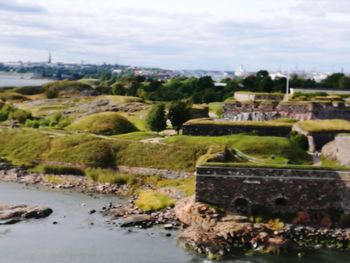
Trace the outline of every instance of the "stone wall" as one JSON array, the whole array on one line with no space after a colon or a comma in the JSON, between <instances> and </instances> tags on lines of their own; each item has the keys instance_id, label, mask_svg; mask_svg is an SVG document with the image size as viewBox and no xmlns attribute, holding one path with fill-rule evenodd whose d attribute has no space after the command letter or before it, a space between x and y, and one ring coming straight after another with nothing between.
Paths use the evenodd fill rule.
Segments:
<instances>
[{"instance_id":1,"label":"stone wall","mask_svg":"<svg viewBox=\"0 0 350 263\"><path fill-rule=\"evenodd\" d=\"M197 167L196 192L196 201L202 202L221 207L230 211L246 213L260 209L269 211L273 213L296 213L300 211L321 211L330 210L348 214L350 211L350 172L345 172L326 170L307 170L285 169L255 168L208 167Z\"/></svg>"},{"instance_id":2,"label":"stone wall","mask_svg":"<svg viewBox=\"0 0 350 263\"><path fill-rule=\"evenodd\" d=\"M300 120L327 119L341 119L350 120L350 107L342 103L331 103L309 102L275 102L271 101L253 102L243 102L236 101L232 102L226 102L223 107L223 118L238 121L248 121L246 120L259 121L270 120L282 118L287 118Z\"/></svg>"},{"instance_id":3,"label":"stone wall","mask_svg":"<svg viewBox=\"0 0 350 263\"><path fill-rule=\"evenodd\" d=\"M241 125L234 123L231 125L219 124L221 123L215 124L192 124L191 123L183 125L182 130L183 135L198 136L221 136L234 134L247 133L253 133L260 136L269 136L284 137L288 137L291 131L291 127L268 126L250 125Z\"/></svg>"}]
</instances>

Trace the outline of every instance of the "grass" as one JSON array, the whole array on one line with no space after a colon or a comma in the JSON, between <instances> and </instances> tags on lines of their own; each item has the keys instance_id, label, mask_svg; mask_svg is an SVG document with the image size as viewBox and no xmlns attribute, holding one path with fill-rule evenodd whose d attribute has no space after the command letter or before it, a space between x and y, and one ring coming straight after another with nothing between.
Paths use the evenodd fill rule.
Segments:
<instances>
[{"instance_id":1,"label":"grass","mask_svg":"<svg viewBox=\"0 0 350 263\"><path fill-rule=\"evenodd\" d=\"M292 127L292 123L287 122L271 121L217 121L209 119L194 119L196 120L191 120L186 123L185 125L210 125L231 126L240 126L259 127L288 127L288 128Z\"/></svg>"},{"instance_id":2,"label":"grass","mask_svg":"<svg viewBox=\"0 0 350 263\"><path fill-rule=\"evenodd\" d=\"M42 159L42 154L50 149L50 140L49 136L43 136L42 134L29 129L22 129L20 130L0 130L0 151L1 155L5 157L14 164L17 165L33 166L37 160Z\"/></svg>"},{"instance_id":3,"label":"grass","mask_svg":"<svg viewBox=\"0 0 350 263\"><path fill-rule=\"evenodd\" d=\"M28 100L28 97L19 93L11 91L7 91L5 90L0 92L0 100L7 101L24 101Z\"/></svg>"},{"instance_id":4,"label":"grass","mask_svg":"<svg viewBox=\"0 0 350 263\"><path fill-rule=\"evenodd\" d=\"M128 133L136 131L137 129L129 120L115 112L106 112L94 114L81 118L77 120L66 128L69 130L76 131L83 131L92 133L96 134L111 135Z\"/></svg>"},{"instance_id":5,"label":"grass","mask_svg":"<svg viewBox=\"0 0 350 263\"><path fill-rule=\"evenodd\" d=\"M170 206L172 206L175 204L175 200L164 194L151 190L144 190L146 191L141 191L135 203L138 208L146 212L147 211L156 211L161 210Z\"/></svg>"},{"instance_id":6,"label":"grass","mask_svg":"<svg viewBox=\"0 0 350 263\"><path fill-rule=\"evenodd\" d=\"M190 172L194 171L197 160L206 153L211 146L226 146L230 149L237 149L252 157L268 160L273 156L277 159L283 159L285 163L296 163L304 164L309 163L310 159L306 152L286 138L276 137L265 137L242 135L236 135L217 137L175 136L165 139L163 144L142 143L136 140L130 140L123 138L115 138L111 139L84 134L55 133L40 129L2 129L0 133L0 155L19 165L35 166L46 161L63 163L69 166L108 168L114 168L119 165L135 167L145 167Z\"/></svg>"},{"instance_id":7,"label":"grass","mask_svg":"<svg viewBox=\"0 0 350 263\"><path fill-rule=\"evenodd\" d=\"M57 185L61 185L66 183L67 181L67 179L59 176L53 175L47 175L49 176L44 176L43 179L46 183L49 183Z\"/></svg>"},{"instance_id":8,"label":"grass","mask_svg":"<svg viewBox=\"0 0 350 263\"><path fill-rule=\"evenodd\" d=\"M85 172L88 178L89 178L95 182L103 183L116 184L131 184L135 181L136 177L135 175L127 174L120 173L114 170L109 169L93 168L89 168L85 170Z\"/></svg>"},{"instance_id":9,"label":"grass","mask_svg":"<svg viewBox=\"0 0 350 263\"><path fill-rule=\"evenodd\" d=\"M59 134L51 133L46 130L26 129L12 129L14 130L3 129L0 133L0 154L16 164L23 165L32 166L45 161L65 163L71 165L75 165L93 167L114 167L117 165L123 165L137 167L145 167L183 171L194 171L196 162L201 155L205 154L207 150L205 145L184 145L170 144L165 145L145 143L122 139L108 139L96 137L88 134Z\"/></svg>"},{"instance_id":10,"label":"grass","mask_svg":"<svg viewBox=\"0 0 350 263\"><path fill-rule=\"evenodd\" d=\"M206 147L206 149L213 145L224 145L231 149L237 149L240 151L257 158L265 159L269 159L273 156L278 157L282 157L291 163L310 163L310 156L299 146L293 143L288 138L276 137L253 136L247 135L231 135L229 136L212 137L192 136L176 136L165 139L165 142L169 144L186 145L189 147Z\"/></svg>"},{"instance_id":11,"label":"grass","mask_svg":"<svg viewBox=\"0 0 350 263\"><path fill-rule=\"evenodd\" d=\"M340 132L338 133L346 132L350 132L350 123L349 121L341 120L311 120L309 121L302 121L297 124L301 129L310 133L331 132Z\"/></svg>"},{"instance_id":12,"label":"grass","mask_svg":"<svg viewBox=\"0 0 350 263\"><path fill-rule=\"evenodd\" d=\"M153 138L160 137L157 133L151 132L146 132L140 131L138 132L134 132L125 134L117 135L113 136L113 138L118 139L125 140L129 140L138 141Z\"/></svg>"},{"instance_id":13,"label":"grass","mask_svg":"<svg viewBox=\"0 0 350 263\"><path fill-rule=\"evenodd\" d=\"M142 102L142 99L137 97L127 96L109 95L103 95L95 97L100 100L102 99L106 99L111 101L112 102L116 104L120 104L136 102Z\"/></svg>"},{"instance_id":14,"label":"grass","mask_svg":"<svg viewBox=\"0 0 350 263\"><path fill-rule=\"evenodd\" d=\"M146 118L149 111L149 109L145 109L147 110L143 110L131 113L125 112L117 112L122 116L123 116L129 120L132 124L140 130L144 131L148 130L146 122Z\"/></svg>"}]
</instances>

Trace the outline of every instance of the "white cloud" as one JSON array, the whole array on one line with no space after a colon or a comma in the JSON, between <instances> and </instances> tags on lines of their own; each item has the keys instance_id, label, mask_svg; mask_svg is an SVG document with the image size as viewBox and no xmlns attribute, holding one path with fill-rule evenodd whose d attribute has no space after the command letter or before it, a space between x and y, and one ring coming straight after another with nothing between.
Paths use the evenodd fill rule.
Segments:
<instances>
[{"instance_id":1,"label":"white cloud","mask_svg":"<svg viewBox=\"0 0 350 263\"><path fill-rule=\"evenodd\" d=\"M346 0L337 1L337 7L331 7L331 1L323 0L287 0L283 1L273 0L171 0L167 1L155 0L106 0L102 1L92 0L43 0L40 7L35 0L7 1L18 6L29 8L27 12L20 12L14 8L1 9L6 5L0 0L0 58L7 60L36 60L45 59L49 50L53 53L54 59L72 61L106 62L175 68L231 69L242 63L251 69L264 68L274 69L280 66L288 69L299 63L299 67L327 69L344 66L350 68L349 55L347 55L347 45L350 33L350 21L345 8ZM343 16L334 16L335 12L341 12Z\"/></svg>"}]
</instances>

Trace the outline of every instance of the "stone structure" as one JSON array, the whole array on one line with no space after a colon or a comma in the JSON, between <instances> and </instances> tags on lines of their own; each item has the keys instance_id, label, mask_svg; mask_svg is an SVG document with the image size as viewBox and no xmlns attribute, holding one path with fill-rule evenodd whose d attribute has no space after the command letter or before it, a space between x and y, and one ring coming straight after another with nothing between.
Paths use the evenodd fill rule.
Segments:
<instances>
[{"instance_id":1,"label":"stone structure","mask_svg":"<svg viewBox=\"0 0 350 263\"><path fill-rule=\"evenodd\" d=\"M279 101L283 100L285 95L281 93L263 93L245 92L235 92L234 97L237 101L253 101L272 100Z\"/></svg>"},{"instance_id":2,"label":"stone structure","mask_svg":"<svg viewBox=\"0 0 350 263\"><path fill-rule=\"evenodd\" d=\"M335 137L335 140L331 142L324 146L322 150L322 154L328 159L334 160L339 162L341 164L350 167L350 135L348 134L342 134Z\"/></svg>"},{"instance_id":3,"label":"stone structure","mask_svg":"<svg viewBox=\"0 0 350 263\"><path fill-rule=\"evenodd\" d=\"M232 101L230 102L226 102L223 107L223 118L236 121L262 121L285 118L300 120L327 119L341 119L350 120L350 106L345 104L344 102L318 102L292 101L288 102L270 101L252 101L248 102L240 101Z\"/></svg>"},{"instance_id":4,"label":"stone structure","mask_svg":"<svg viewBox=\"0 0 350 263\"><path fill-rule=\"evenodd\" d=\"M210 204L221 207L229 211L239 212L247 214L256 212L267 211L278 214L295 214L302 211L310 213L328 212L327 215L337 216L337 221L341 215L346 215L350 213L350 172L346 172L327 170L276 169L268 168L248 168L226 167L197 166L196 193L196 201Z\"/></svg>"}]
</instances>

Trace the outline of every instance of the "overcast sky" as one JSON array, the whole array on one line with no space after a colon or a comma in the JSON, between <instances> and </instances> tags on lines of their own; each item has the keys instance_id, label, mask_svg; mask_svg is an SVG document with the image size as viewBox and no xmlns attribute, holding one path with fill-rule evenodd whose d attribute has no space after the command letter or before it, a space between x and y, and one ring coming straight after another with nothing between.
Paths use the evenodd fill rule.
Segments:
<instances>
[{"instance_id":1,"label":"overcast sky","mask_svg":"<svg viewBox=\"0 0 350 263\"><path fill-rule=\"evenodd\" d=\"M51 50L54 61L100 63L104 62L131 65L159 67L174 69L207 69L234 70L242 63L249 71L264 68L272 70L280 68L285 69L310 69L338 71L343 67L350 72L350 0L0 0L0 61L37 61L46 60Z\"/></svg>"}]
</instances>

